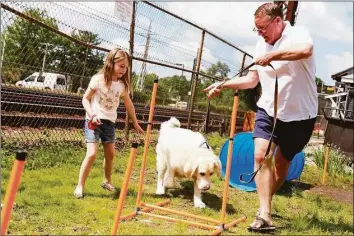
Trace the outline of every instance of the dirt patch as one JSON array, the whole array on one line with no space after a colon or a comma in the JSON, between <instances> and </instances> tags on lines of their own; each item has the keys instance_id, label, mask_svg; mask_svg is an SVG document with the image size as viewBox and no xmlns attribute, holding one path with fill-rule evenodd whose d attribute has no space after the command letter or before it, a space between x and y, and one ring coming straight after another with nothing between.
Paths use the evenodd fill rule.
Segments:
<instances>
[{"instance_id":1,"label":"dirt patch","mask_svg":"<svg viewBox=\"0 0 354 236\"><path fill-rule=\"evenodd\" d=\"M319 194L331 197L335 199L335 200L339 202L346 203L353 205L353 191L351 191L351 192L336 188L330 188L322 186L316 186L307 191L309 191L318 194Z\"/></svg>"}]
</instances>

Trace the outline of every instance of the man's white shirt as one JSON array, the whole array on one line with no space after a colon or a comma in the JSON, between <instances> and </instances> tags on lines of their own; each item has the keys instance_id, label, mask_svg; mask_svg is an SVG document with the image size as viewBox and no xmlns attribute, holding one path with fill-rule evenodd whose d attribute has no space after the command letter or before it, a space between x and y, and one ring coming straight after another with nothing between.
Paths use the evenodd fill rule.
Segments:
<instances>
[{"instance_id":1,"label":"man's white shirt","mask_svg":"<svg viewBox=\"0 0 354 236\"><path fill-rule=\"evenodd\" d=\"M262 88L262 93L261 97L257 103L258 107L263 108L269 115L274 117L274 98L275 76L278 75L278 106L277 115L278 119L286 122L298 120L302 120L317 117L318 101L317 87L315 81L315 61L314 54L308 58L294 61L271 61L275 71L269 66L264 67L258 65L251 68L250 70L257 70ZM313 45L313 41L308 32L305 28L298 26L292 26L286 21L286 25L281 37L274 45L267 44L263 38L259 39L256 46L256 51L255 58L262 56L269 52L285 49L297 44L306 43Z\"/></svg>"}]
</instances>

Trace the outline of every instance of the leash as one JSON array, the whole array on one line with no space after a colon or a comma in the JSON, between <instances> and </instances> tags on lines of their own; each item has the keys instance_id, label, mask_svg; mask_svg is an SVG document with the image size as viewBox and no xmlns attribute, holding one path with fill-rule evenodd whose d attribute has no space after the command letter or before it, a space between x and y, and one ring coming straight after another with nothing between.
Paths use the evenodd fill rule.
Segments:
<instances>
[{"instance_id":1,"label":"leash","mask_svg":"<svg viewBox=\"0 0 354 236\"><path fill-rule=\"evenodd\" d=\"M209 148L210 150L210 147L206 141L203 142L198 146L201 147L205 144L208 150Z\"/></svg>"},{"instance_id":2,"label":"leash","mask_svg":"<svg viewBox=\"0 0 354 236\"><path fill-rule=\"evenodd\" d=\"M251 173L242 173L240 176L240 182L244 183L248 183L252 182L257 174L261 169L264 163L264 162L269 154L271 147L272 142L276 124L277 116L278 93L278 81L277 74L275 74L276 76L275 80L274 99L274 119L272 131L271 135L268 141L268 146L265 154L262 161L259 166L257 170ZM237 76L241 74L256 64L254 62L242 70L232 77L223 81L223 82L218 85L215 89L219 88L221 86L228 81ZM250 176L250 179L247 181L244 180L244 176ZM268 65L275 71L274 67L270 64Z\"/></svg>"},{"instance_id":3,"label":"leash","mask_svg":"<svg viewBox=\"0 0 354 236\"><path fill-rule=\"evenodd\" d=\"M228 81L241 74L245 71L249 69L250 68L256 64L254 62L252 63L248 66L239 72L235 75L228 79L226 79L222 82L215 88L213 89L216 89L223 85L224 84Z\"/></svg>"},{"instance_id":4,"label":"leash","mask_svg":"<svg viewBox=\"0 0 354 236\"><path fill-rule=\"evenodd\" d=\"M266 159L269 154L271 147L274 133L276 125L277 115L278 94L278 82L277 73L276 75L275 81L274 98L274 119L272 131L271 135L268 141L269 142L268 145L267 149L262 161L259 166L257 170L252 173L242 173L239 178L240 182L248 184L246 183L248 183L252 182L257 174L261 169ZM251 178L247 181L244 180L244 176L250 177ZM270 64L268 65L275 71L274 67Z\"/></svg>"}]
</instances>

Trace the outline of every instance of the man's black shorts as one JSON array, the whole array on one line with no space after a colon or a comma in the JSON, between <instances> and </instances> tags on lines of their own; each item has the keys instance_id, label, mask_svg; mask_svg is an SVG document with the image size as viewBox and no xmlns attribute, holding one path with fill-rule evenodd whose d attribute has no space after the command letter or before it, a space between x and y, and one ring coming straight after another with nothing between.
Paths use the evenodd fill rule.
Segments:
<instances>
[{"instance_id":1,"label":"man's black shorts","mask_svg":"<svg viewBox=\"0 0 354 236\"><path fill-rule=\"evenodd\" d=\"M276 123L276 127L273 136L273 142L280 147L281 152L284 157L289 161L291 161L297 153L301 152L310 139L313 131L316 118L312 118L310 119L297 121L285 122L278 119ZM253 138L261 138L269 140L273 127L274 118L268 115L264 109L258 108L256 115L255 123L255 127L253 135Z\"/></svg>"}]
</instances>

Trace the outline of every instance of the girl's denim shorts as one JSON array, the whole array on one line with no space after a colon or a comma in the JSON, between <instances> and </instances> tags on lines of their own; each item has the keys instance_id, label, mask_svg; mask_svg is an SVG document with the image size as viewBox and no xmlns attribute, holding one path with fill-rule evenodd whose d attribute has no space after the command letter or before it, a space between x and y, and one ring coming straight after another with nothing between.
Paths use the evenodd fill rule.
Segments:
<instances>
[{"instance_id":1,"label":"girl's denim shorts","mask_svg":"<svg viewBox=\"0 0 354 236\"><path fill-rule=\"evenodd\" d=\"M114 143L115 141L115 123L114 123L109 120L101 120L102 124L98 126L95 130L92 130L88 128L88 121L90 120L85 120L85 127L84 127L86 143L98 143L100 137L102 143Z\"/></svg>"}]
</instances>

